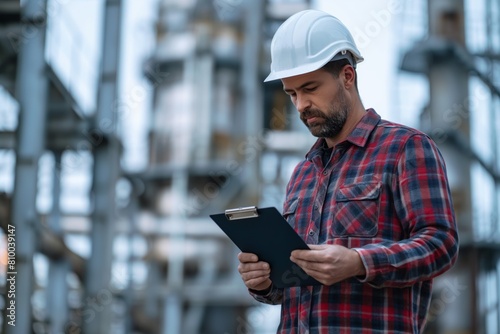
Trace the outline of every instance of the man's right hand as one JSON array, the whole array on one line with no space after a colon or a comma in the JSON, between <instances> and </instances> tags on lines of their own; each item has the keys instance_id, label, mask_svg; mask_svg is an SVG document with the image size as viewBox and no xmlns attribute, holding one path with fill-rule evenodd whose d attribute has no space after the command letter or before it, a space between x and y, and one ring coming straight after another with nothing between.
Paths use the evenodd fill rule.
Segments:
<instances>
[{"instance_id":1,"label":"man's right hand","mask_svg":"<svg viewBox=\"0 0 500 334\"><path fill-rule=\"evenodd\" d=\"M259 291L268 289L271 286L272 282L269 277L270 277L270 268L269 264L258 259L257 255L250 253L242 253L244 252L238 254L238 259L240 262L238 269L239 272L245 285L250 289Z\"/></svg>"}]
</instances>

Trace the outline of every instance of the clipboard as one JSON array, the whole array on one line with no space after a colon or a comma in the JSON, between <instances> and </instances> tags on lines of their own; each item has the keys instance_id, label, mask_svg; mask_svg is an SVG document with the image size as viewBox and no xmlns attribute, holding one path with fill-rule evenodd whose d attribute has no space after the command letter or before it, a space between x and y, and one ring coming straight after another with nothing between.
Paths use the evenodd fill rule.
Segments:
<instances>
[{"instance_id":1,"label":"clipboard","mask_svg":"<svg viewBox=\"0 0 500 334\"><path fill-rule=\"evenodd\" d=\"M292 251L298 249L310 249L303 240L288 223L275 207L259 208L253 206L226 210L222 213L209 215L211 218L223 231L242 252L255 253L259 258L259 260L268 262L271 268L270 278L274 286L281 288L297 286L316 285L320 285L320 283L306 273L297 265L289 259Z\"/></svg>"}]
</instances>

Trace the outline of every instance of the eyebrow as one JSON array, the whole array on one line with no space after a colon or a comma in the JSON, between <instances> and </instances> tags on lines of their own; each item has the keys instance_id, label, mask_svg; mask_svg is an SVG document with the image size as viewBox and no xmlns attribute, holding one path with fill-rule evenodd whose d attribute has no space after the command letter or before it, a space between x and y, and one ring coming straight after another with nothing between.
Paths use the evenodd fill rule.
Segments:
<instances>
[{"instance_id":1,"label":"eyebrow","mask_svg":"<svg viewBox=\"0 0 500 334\"><path fill-rule=\"evenodd\" d=\"M316 84L319 82L316 80L313 80L306 82L301 85L296 89L299 90L300 90L312 84ZM292 91L292 89L283 87L284 92L288 93Z\"/></svg>"}]
</instances>

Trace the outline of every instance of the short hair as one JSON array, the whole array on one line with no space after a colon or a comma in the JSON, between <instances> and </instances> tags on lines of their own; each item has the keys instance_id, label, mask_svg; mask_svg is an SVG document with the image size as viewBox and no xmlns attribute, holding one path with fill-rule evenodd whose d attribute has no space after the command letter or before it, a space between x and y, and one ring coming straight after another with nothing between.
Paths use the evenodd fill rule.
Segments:
<instances>
[{"instance_id":1,"label":"short hair","mask_svg":"<svg viewBox=\"0 0 500 334\"><path fill-rule=\"evenodd\" d=\"M348 59L342 59L335 61L331 61L325 64L321 69L322 69L330 73L336 78L338 78L341 70L347 65L348 65L352 66ZM357 75L356 68L352 67L354 68L355 76L355 86L356 90L358 90L357 79Z\"/></svg>"}]
</instances>

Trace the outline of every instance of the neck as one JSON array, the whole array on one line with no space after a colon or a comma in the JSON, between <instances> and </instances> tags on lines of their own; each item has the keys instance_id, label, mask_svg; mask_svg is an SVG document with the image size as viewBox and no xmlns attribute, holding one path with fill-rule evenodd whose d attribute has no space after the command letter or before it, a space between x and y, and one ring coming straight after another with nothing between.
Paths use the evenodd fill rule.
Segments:
<instances>
[{"instance_id":1,"label":"neck","mask_svg":"<svg viewBox=\"0 0 500 334\"><path fill-rule=\"evenodd\" d=\"M359 98L354 100L350 106L351 108L346 121L341 131L337 136L330 138L325 138L328 147L333 147L346 139L356 126L364 115L366 111L362 103Z\"/></svg>"}]
</instances>

